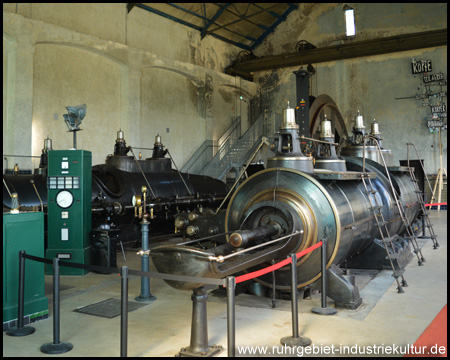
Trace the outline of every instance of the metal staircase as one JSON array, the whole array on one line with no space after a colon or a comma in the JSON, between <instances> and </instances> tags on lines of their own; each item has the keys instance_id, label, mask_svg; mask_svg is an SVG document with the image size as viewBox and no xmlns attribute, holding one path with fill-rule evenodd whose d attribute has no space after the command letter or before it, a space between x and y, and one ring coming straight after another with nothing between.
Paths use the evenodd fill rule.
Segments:
<instances>
[{"instance_id":1,"label":"metal staircase","mask_svg":"<svg viewBox=\"0 0 450 360\"><path fill-rule=\"evenodd\" d=\"M437 241L437 236L434 231L433 226L429 218L429 213L425 207L425 193L421 191L418 184L419 182L416 178L413 169L409 163L409 146L413 146L415 150L423 171L428 184L431 190L431 186L427 175L424 168L419 154L417 149L413 143L407 143L407 153L408 167L411 178L413 182L418 201L421 207L423 219L424 220L423 224L428 228L433 244L433 248L436 249L439 247L439 243Z\"/></svg>"},{"instance_id":2,"label":"metal staircase","mask_svg":"<svg viewBox=\"0 0 450 360\"><path fill-rule=\"evenodd\" d=\"M254 150L259 144L263 135L264 116L262 114L246 132L243 136L237 139L229 138L219 150L213 158L199 173L200 175L204 175L216 178L222 180L230 170L235 169L237 173L249 159Z\"/></svg>"},{"instance_id":3,"label":"metal staircase","mask_svg":"<svg viewBox=\"0 0 450 360\"><path fill-rule=\"evenodd\" d=\"M218 149L220 150L223 146L225 146L230 142L240 137L241 129L241 117L236 117L232 119L230 126L218 140L205 140L202 144L191 157L184 165L181 169L182 172L194 174L199 174L211 160L212 160Z\"/></svg>"},{"instance_id":4,"label":"metal staircase","mask_svg":"<svg viewBox=\"0 0 450 360\"><path fill-rule=\"evenodd\" d=\"M281 114L272 113L266 110L251 126L242 137L240 136L241 122L240 116L234 119L230 127L221 137L218 141L206 140L185 164L181 169L182 172L187 172L193 174L207 175L218 179L223 180L228 173L234 172L237 175L243 167L249 160L249 158L262 141L263 137L272 138L281 121Z\"/></svg>"},{"instance_id":5,"label":"metal staircase","mask_svg":"<svg viewBox=\"0 0 450 360\"><path fill-rule=\"evenodd\" d=\"M214 156L214 151L218 146L215 141L211 140L205 140L203 143L183 166L180 170L182 173L198 174L204 167Z\"/></svg>"}]
</instances>

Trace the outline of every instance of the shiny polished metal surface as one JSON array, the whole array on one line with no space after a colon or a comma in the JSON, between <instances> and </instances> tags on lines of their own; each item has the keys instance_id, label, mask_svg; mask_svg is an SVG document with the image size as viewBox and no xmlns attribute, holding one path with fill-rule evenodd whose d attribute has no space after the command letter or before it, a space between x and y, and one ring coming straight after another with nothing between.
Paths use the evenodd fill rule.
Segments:
<instances>
[{"instance_id":1,"label":"shiny polished metal surface","mask_svg":"<svg viewBox=\"0 0 450 360\"><path fill-rule=\"evenodd\" d=\"M356 157L363 158L364 150L364 146L360 145L356 145L352 146L349 146L341 148L340 156L351 157ZM376 146L371 145L365 147L365 158L375 161L380 164L383 164L380 154ZM387 166L394 166L394 163L392 151L387 149L382 149L382 153Z\"/></svg>"},{"instance_id":2,"label":"shiny polished metal surface","mask_svg":"<svg viewBox=\"0 0 450 360\"><path fill-rule=\"evenodd\" d=\"M274 259L278 261L283 259L291 252L297 252L312 246L326 236L330 241L328 266L331 264L336 254L340 239L340 221L337 209L327 191L316 178L305 173L291 169L283 168L275 168L262 171L247 179L236 192L230 201L226 214L225 229L229 229L253 227L263 224L269 216L277 216L282 219L282 227L286 227L286 233L303 230L302 237L288 241L286 246L275 254ZM320 275L320 266L313 265L321 261L319 251L308 254L298 261L299 287L303 287L317 279ZM283 268L276 272L276 279L277 289L289 290L290 275L288 269ZM272 274L258 277L257 281L267 286L272 286ZM266 266L271 263L267 262L261 266Z\"/></svg>"},{"instance_id":3,"label":"shiny polished metal surface","mask_svg":"<svg viewBox=\"0 0 450 360\"><path fill-rule=\"evenodd\" d=\"M398 212L397 199L401 201L409 223L416 219L420 209L414 190L414 185L408 173L402 171L390 172L387 167L392 165L392 153L388 150L378 151L379 143L375 140L376 146L366 141L363 119L359 112L355 120L354 134L351 144L341 150L342 159L338 157L334 148L331 122L326 119L322 123L321 140L317 149L316 160L317 169L313 169L313 158L304 155L300 147L300 140L291 109L287 108L284 113L283 123L270 148L277 153L267 160L267 169L255 174L244 181L231 197L224 218L224 230L227 235L226 242L218 246L214 245L199 258L195 249L184 251L182 256L185 260L185 265L178 264L172 271L186 271L192 276L198 269L203 268L205 277L224 277L241 271L250 272L264 268L293 254L309 248L322 240L327 239L326 267L335 277L335 286L341 287L338 267L367 249L385 235L380 235L380 224L375 211L380 211L386 224L385 230L391 234L401 234L405 229ZM297 262L297 288L303 288L316 282L321 276L321 256L319 250L308 253ZM291 291L291 275L289 267L285 267L254 279L262 285L284 291ZM346 305L357 307L361 302L358 292L349 281L344 287ZM170 256L164 256L164 249L156 248L155 264L169 270L173 265ZM363 180L369 178L372 187L369 192ZM372 130L377 134L378 128L373 125ZM196 267L196 261L202 261L201 266ZM182 286L186 289L191 288L191 284ZM215 264L204 264L210 260ZM368 199L375 200L375 204Z\"/></svg>"},{"instance_id":4,"label":"shiny polished metal surface","mask_svg":"<svg viewBox=\"0 0 450 360\"><path fill-rule=\"evenodd\" d=\"M320 137L323 138L334 138L334 135L332 131L331 121L328 120L325 114L325 118L324 121L321 122L321 126Z\"/></svg>"},{"instance_id":5,"label":"shiny polished metal surface","mask_svg":"<svg viewBox=\"0 0 450 360\"><path fill-rule=\"evenodd\" d=\"M299 128L300 127L296 124L295 117L295 109L289 107L289 103L288 101L288 106L287 108L283 110L283 121L280 128L283 129L294 129L298 130Z\"/></svg>"}]
</instances>

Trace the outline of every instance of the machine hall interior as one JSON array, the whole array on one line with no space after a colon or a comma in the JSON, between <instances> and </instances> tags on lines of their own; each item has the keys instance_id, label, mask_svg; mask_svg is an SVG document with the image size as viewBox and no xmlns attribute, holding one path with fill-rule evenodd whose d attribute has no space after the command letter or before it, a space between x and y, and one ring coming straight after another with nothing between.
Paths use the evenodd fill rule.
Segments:
<instances>
[{"instance_id":1,"label":"machine hall interior","mask_svg":"<svg viewBox=\"0 0 450 360\"><path fill-rule=\"evenodd\" d=\"M3 3L3 355L11 357L67 353L71 356L243 356L243 347L269 346L271 354L258 349L258 356L281 355L272 349L279 347L305 349L309 346L360 346L360 356L371 346L383 352L389 346L411 347L447 305L447 3L213 3L77 4ZM295 263L256 275L250 275L290 258ZM128 301L123 302L123 267L132 272L127 281ZM216 284L223 279L237 280L230 302L230 289ZM432 345L446 354L446 344L437 338ZM132 271L154 274L150 277L133 275ZM446 323L435 331L446 335ZM124 306L129 318L124 326ZM231 303L236 317L229 315Z\"/></svg>"}]
</instances>

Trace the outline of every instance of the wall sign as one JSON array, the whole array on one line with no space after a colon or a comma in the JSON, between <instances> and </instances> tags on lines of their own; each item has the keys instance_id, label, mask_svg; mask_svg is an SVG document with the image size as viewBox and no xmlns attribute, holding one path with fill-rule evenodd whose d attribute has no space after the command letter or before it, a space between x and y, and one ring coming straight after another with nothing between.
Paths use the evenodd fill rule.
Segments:
<instances>
[{"instance_id":1,"label":"wall sign","mask_svg":"<svg viewBox=\"0 0 450 360\"><path fill-rule=\"evenodd\" d=\"M429 128L442 127L443 125L443 121L441 120L429 120L428 122L427 120L427 125Z\"/></svg>"},{"instance_id":2,"label":"wall sign","mask_svg":"<svg viewBox=\"0 0 450 360\"><path fill-rule=\"evenodd\" d=\"M436 74L424 75L423 78L423 82L425 83L436 82L434 81L444 80L444 74L442 73L438 73Z\"/></svg>"},{"instance_id":3,"label":"wall sign","mask_svg":"<svg viewBox=\"0 0 450 360\"><path fill-rule=\"evenodd\" d=\"M435 133L440 130L447 130L447 104L446 106L447 90L442 88L447 85L447 80L442 72L431 74L432 70L432 63L431 59L423 60L417 60L413 58L411 64L412 73L415 78L420 77L421 82L418 88L420 92L413 96L401 97L395 98L395 100L410 99L419 100L422 107L428 107L430 110L430 114L425 117L426 125L431 133Z\"/></svg>"},{"instance_id":4,"label":"wall sign","mask_svg":"<svg viewBox=\"0 0 450 360\"><path fill-rule=\"evenodd\" d=\"M412 74L416 74L432 72L432 61L430 60L420 60L416 61L413 61L412 64Z\"/></svg>"},{"instance_id":5,"label":"wall sign","mask_svg":"<svg viewBox=\"0 0 450 360\"><path fill-rule=\"evenodd\" d=\"M443 105L435 106L431 106L431 112L434 113L446 113L447 109L446 111L446 106L445 104Z\"/></svg>"}]
</instances>

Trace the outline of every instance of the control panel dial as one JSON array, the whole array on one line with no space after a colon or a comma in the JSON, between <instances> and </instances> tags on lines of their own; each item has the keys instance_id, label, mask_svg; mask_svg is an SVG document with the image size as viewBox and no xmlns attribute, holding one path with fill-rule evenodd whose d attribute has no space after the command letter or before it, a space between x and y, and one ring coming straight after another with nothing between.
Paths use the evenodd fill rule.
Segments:
<instances>
[{"instance_id":1,"label":"control panel dial","mask_svg":"<svg viewBox=\"0 0 450 360\"><path fill-rule=\"evenodd\" d=\"M74 198L72 193L66 190L63 190L59 192L56 197L56 202L58 206L64 209L68 208L73 204Z\"/></svg>"}]
</instances>

